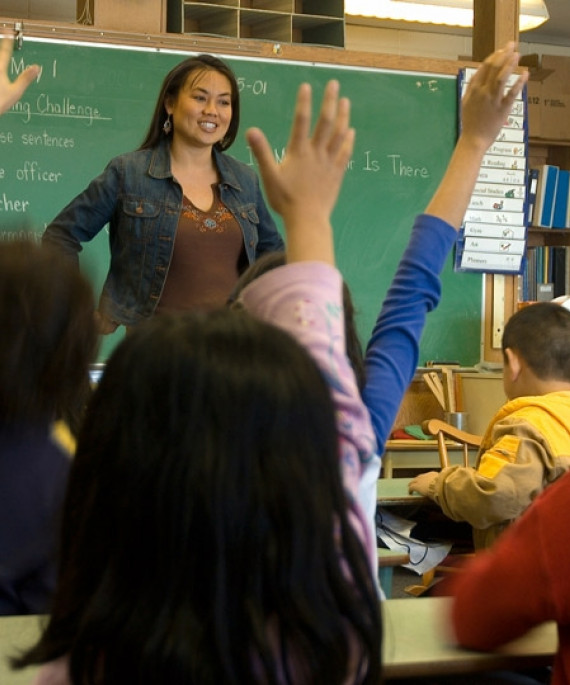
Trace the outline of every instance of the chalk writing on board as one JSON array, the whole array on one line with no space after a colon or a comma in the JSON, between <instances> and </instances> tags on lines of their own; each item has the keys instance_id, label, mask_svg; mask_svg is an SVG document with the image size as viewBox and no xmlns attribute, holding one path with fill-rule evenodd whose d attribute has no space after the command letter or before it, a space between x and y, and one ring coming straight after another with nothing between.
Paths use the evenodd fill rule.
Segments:
<instances>
[{"instance_id":1,"label":"chalk writing on board","mask_svg":"<svg viewBox=\"0 0 570 685\"><path fill-rule=\"evenodd\" d=\"M37 182L58 183L63 175L63 172L42 168L38 162L36 161L25 160L15 171L15 176L18 181L29 182Z\"/></svg>"},{"instance_id":2,"label":"chalk writing on board","mask_svg":"<svg viewBox=\"0 0 570 685\"><path fill-rule=\"evenodd\" d=\"M261 80L256 80L251 82L247 81L244 77L237 77L238 87L240 92L248 92L254 95L266 95L268 90L268 86L267 81Z\"/></svg>"},{"instance_id":3,"label":"chalk writing on board","mask_svg":"<svg viewBox=\"0 0 570 685\"><path fill-rule=\"evenodd\" d=\"M406 161L401 154L395 153L386 154L386 161L384 165L374 156L372 151L368 150L364 152L365 162L361 170L369 172L379 172L385 170L392 176L400 178L413 178L428 179L432 176L426 166L417 166Z\"/></svg>"},{"instance_id":4,"label":"chalk writing on board","mask_svg":"<svg viewBox=\"0 0 570 685\"><path fill-rule=\"evenodd\" d=\"M73 101L71 97L65 96L60 98L56 98L45 93L41 93L36 99L32 101L22 100L16 103L6 114L19 115L24 123L29 123L33 117L38 116L44 117L82 119L87 120L87 125L91 126L95 120L112 121L111 117L106 116L100 112L98 107L88 104L81 104Z\"/></svg>"}]
</instances>

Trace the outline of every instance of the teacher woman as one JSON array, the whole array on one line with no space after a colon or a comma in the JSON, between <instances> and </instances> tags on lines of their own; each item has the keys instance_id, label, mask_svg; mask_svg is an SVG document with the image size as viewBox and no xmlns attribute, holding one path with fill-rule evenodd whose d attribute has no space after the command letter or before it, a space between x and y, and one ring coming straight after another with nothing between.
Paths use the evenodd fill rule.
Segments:
<instances>
[{"instance_id":1,"label":"teacher woman","mask_svg":"<svg viewBox=\"0 0 570 685\"><path fill-rule=\"evenodd\" d=\"M208 310L224 305L243 269L265 252L282 249L283 243L263 198L255 171L225 153L235 140L238 131L240 114L238 85L232 70L222 61L210 55L199 55L185 60L170 71L164 80L147 134L140 148L112 159L103 172L48 225L42 241L53 245L77 261L81 244L94 238L109 223L110 267L102 290L97 314L100 333L109 334L120 325L131 326L160 312L180 312L192 309Z\"/></svg>"}]
</instances>

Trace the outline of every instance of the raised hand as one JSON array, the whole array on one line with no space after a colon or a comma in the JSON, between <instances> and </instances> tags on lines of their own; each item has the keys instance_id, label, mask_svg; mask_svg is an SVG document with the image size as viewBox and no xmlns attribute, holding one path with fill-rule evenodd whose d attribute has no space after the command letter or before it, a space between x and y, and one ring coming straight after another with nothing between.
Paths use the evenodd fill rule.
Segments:
<instances>
[{"instance_id":1,"label":"raised hand","mask_svg":"<svg viewBox=\"0 0 570 685\"><path fill-rule=\"evenodd\" d=\"M439 217L457 229L460 227L478 176L481 163L486 152L496 138L507 119L515 99L522 89L528 78L528 72L523 72L509 89L507 83L518 64L519 55L515 48L515 44L511 42L488 57L472 77L462 101L461 113L462 123L460 135L443 178L426 209L426 213Z\"/></svg>"},{"instance_id":2,"label":"raised hand","mask_svg":"<svg viewBox=\"0 0 570 685\"><path fill-rule=\"evenodd\" d=\"M510 42L502 49L497 50L486 59L471 79L462 101L461 117L462 121L462 134L479 140L485 151L496 138L501 128L505 123L516 98L520 93L528 78L528 71L523 72L511 87L507 88L507 83L518 64L519 56L515 49L515 43Z\"/></svg>"},{"instance_id":3,"label":"raised hand","mask_svg":"<svg viewBox=\"0 0 570 685\"><path fill-rule=\"evenodd\" d=\"M40 72L40 68L37 64L29 66L18 76L14 82L9 81L8 70L13 49L13 35L7 34L3 34L0 46L0 115L9 109L20 99L27 88L37 77Z\"/></svg>"},{"instance_id":4,"label":"raised hand","mask_svg":"<svg viewBox=\"0 0 570 685\"><path fill-rule=\"evenodd\" d=\"M302 84L298 92L294 118L284 160L279 165L275 160L272 150L263 132L256 128L249 129L246 134L248 142L257 161L270 205L283 217L287 234L287 261L315 260L334 262L330 222L330 217L336 203L345 171L353 150L355 133L350 126L350 103L348 99L339 97L339 83L333 79L327 84L323 97L320 113L312 136L310 132L312 92L309 84Z\"/></svg>"}]
</instances>

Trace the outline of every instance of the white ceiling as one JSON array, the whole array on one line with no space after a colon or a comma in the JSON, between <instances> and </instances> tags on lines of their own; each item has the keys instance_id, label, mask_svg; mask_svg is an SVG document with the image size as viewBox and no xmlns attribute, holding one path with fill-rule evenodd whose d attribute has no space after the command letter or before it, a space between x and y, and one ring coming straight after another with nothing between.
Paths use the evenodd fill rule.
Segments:
<instances>
[{"instance_id":1,"label":"white ceiling","mask_svg":"<svg viewBox=\"0 0 570 685\"><path fill-rule=\"evenodd\" d=\"M539 28L520 34L520 41L526 43L556 45L570 48L570 0L545 0L551 18ZM374 19L366 17L347 17L347 21L351 23L385 28L466 36L470 36L473 31L469 28L456 28L448 26L439 26L432 24L424 24L413 22L408 22Z\"/></svg>"},{"instance_id":2,"label":"white ceiling","mask_svg":"<svg viewBox=\"0 0 570 685\"><path fill-rule=\"evenodd\" d=\"M548 9L550 14L550 19L540 27L524 34L525 40L538 43L561 45L566 47L570 47L570 0L545 0Z\"/></svg>"}]
</instances>

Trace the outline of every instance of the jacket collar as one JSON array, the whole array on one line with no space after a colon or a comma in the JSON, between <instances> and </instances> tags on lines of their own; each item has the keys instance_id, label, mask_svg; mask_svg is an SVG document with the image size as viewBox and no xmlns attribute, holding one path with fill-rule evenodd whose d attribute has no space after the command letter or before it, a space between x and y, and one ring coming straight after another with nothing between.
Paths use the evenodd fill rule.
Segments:
<instances>
[{"instance_id":1,"label":"jacket collar","mask_svg":"<svg viewBox=\"0 0 570 685\"><path fill-rule=\"evenodd\" d=\"M161 179L166 178L171 178L172 174L170 162L170 146L169 139L163 136L156 147L152 151L148 171L150 176ZM214 159L220 175L221 182L241 191L241 185L232 166L229 158L223 153L214 148L213 151Z\"/></svg>"},{"instance_id":2,"label":"jacket collar","mask_svg":"<svg viewBox=\"0 0 570 685\"><path fill-rule=\"evenodd\" d=\"M152 149L148 171L150 176L158 179L171 178L172 174L170 162L170 144L166 136L162 136L157 146Z\"/></svg>"}]
</instances>

